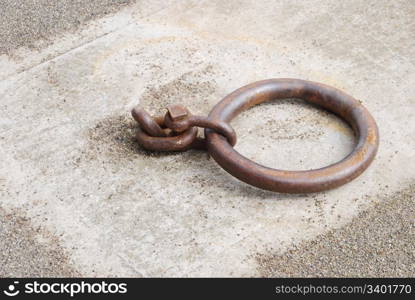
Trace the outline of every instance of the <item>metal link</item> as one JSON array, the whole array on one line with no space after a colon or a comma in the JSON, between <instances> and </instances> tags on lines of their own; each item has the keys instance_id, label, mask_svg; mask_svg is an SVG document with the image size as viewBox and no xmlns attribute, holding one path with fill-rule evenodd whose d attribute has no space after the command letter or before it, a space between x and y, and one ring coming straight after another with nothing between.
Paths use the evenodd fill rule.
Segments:
<instances>
[{"instance_id":1,"label":"metal link","mask_svg":"<svg viewBox=\"0 0 415 300\"><path fill-rule=\"evenodd\" d=\"M228 172L242 181L260 188L277 192L294 193L305 193L322 191L334 188L349 182L358 176L370 165L376 154L379 143L379 135L376 123L372 116L357 100L337 89L318 83L296 79L271 79L253 83L237 90L225 97L213 108L208 117L194 116L184 107L180 105L170 105L164 117L152 117L138 106L131 111L133 116L140 126L137 135L138 143L147 150L162 151L183 151L191 148L207 150L211 157ZM241 112L251 107L267 101L287 98L299 98L321 107L338 115L353 128L358 139L355 148L346 158L332 165L314 170L294 171L273 169L257 164L237 152L233 147L236 142L236 133L228 123ZM205 139L199 138L197 126L205 128Z\"/></svg>"},{"instance_id":2,"label":"metal link","mask_svg":"<svg viewBox=\"0 0 415 300\"><path fill-rule=\"evenodd\" d=\"M167 108L168 112L165 116L164 121L165 125L169 128L176 132L181 132L195 126L203 128L208 128L224 136L233 147L236 143L236 134L232 127L227 123L223 121L213 121L207 117L191 115L189 111L184 107L180 105L172 105Z\"/></svg>"},{"instance_id":3,"label":"metal link","mask_svg":"<svg viewBox=\"0 0 415 300\"><path fill-rule=\"evenodd\" d=\"M166 132L162 129L159 123L161 123L156 121L156 119L151 117L147 112L139 107L135 107L131 112L133 117L139 124L142 129L148 134L153 137L165 137L167 136ZM158 121L164 121L159 118L160 120Z\"/></svg>"},{"instance_id":4,"label":"metal link","mask_svg":"<svg viewBox=\"0 0 415 300\"><path fill-rule=\"evenodd\" d=\"M198 130L196 127L209 128L222 135L227 139L232 146L236 144L236 134L232 127L225 122L221 121L214 122L206 117L192 115L184 106L178 105L172 105L167 108L167 112L164 117L152 117L146 111L139 107L133 108L132 113L133 118L137 121L140 126L136 136L137 140L142 147L147 150L158 151L184 151L190 149L206 149L206 140L197 136Z\"/></svg>"}]
</instances>

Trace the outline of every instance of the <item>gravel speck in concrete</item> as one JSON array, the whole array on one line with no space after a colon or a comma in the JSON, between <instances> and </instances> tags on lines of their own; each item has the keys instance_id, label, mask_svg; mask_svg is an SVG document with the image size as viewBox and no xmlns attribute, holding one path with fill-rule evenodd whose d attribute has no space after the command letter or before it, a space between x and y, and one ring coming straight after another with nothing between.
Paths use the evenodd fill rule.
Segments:
<instances>
[{"instance_id":1,"label":"gravel speck in concrete","mask_svg":"<svg viewBox=\"0 0 415 300\"><path fill-rule=\"evenodd\" d=\"M30 48L36 48L36 41L41 40L48 41L50 37L68 30L74 30L87 21L100 17L118 10L125 5L135 2L134 0L91 0L87 1L79 0L27 0L23 1L17 0L5 0L0 2L0 54L7 54L16 49L23 46Z\"/></svg>"},{"instance_id":2,"label":"gravel speck in concrete","mask_svg":"<svg viewBox=\"0 0 415 300\"><path fill-rule=\"evenodd\" d=\"M79 276L70 263L66 254L59 245L59 240L50 233L40 228L34 228L31 224L30 220L28 219L18 211L7 212L0 208L0 277L64 277Z\"/></svg>"},{"instance_id":3,"label":"gravel speck in concrete","mask_svg":"<svg viewBox=\"0 0 415 300\"><path fill-rule=\"evenodd\" d=\"M415 183L377 203L354 218L350 225L329 232L312 241L305 242L281 255L257 255L261 276L268 277L397 277L413 277L415 273Z\"/></svg>"}]
</instances>

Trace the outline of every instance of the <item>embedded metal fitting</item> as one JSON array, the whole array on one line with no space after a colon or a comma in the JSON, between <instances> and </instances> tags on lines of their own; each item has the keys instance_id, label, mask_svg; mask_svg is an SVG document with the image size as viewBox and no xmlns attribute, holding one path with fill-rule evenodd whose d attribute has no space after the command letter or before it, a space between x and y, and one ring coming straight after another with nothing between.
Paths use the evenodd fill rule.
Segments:
<instances>
[{"instance_id":1,"label":"embedded metal fitting","mask_svg":"<svg viewBox=\"0 0 415 300\"><path fill-rule=\"evenodd\" d=\"M271 79L253 83L243 87L228 95L213 108L208 117L196 116L191 114L183 105L172 105L167 108L167 112L164 118L159 117L153 118L138 106L131 111L133 116L140 126L137 135L137 139L140 145L147 150L164 151L183 151L191 148L206 149L209 153L226 171L244 182L263 189L279 192L292 193L305 193L322 191L334 188L349 182L361 174L370 164L376 155L379 143L378 129L375 121L368 111L357 100L337 89L323 84L297 79ZM337 115L349 124L353 129L358 139L355 149L345 158L339 162L323 168L305 171L292 171L273 169L257 164L235 151L233 147L236 143L236 134L229 122L244 110L266 101L282 99L287 98L298 98L319 106ZM205 127L205 139L197 138L197 127Z\"/></svg>"}]
</instances>

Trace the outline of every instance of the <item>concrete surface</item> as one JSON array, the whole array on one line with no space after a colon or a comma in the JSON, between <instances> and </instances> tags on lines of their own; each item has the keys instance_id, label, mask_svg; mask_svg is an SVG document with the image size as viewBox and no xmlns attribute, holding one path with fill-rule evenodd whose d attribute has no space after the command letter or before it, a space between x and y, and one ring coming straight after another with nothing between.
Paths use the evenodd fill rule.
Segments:
<instances>
[{"instance_id":1,"label":"concrete surface","mask_svg":"<svg viewBox=\"0 0 415 300\"><path fill-rule=\"evenodd\" d=\"M89 23L77 31L53 36L53 43L44 43L42 50L32 50L22 47L0 57L0 129L0 202L4 213L24 216L28 226L48 233L31 238L45 247L57 247L64 258L61 262L55 260L57 274L76 272L85 276L276 276L342 274L339 269L367 255L379 255L388 244L380 242L374 250L363 235L353 240L351 229L364 225L389 228L391 223L387 213L375 214L401 193L405 195L405 202L395 201L393 207L410 208L413 202L415 127L413 120L415 108L415 76L412 71L415 63L415 4L410 1L288 1L139 1L115 14ZM134 142L134 126L128 111L139 102L153 113L159 112L166 104L179 102L188 106L193 113L207 113L216 102L235 89L253 81L273 77L293 77L322 82L339 88L361 100L378 122L381 136L380 150L374 163L364 174L349 184L329 192L304 195L283 195L259 190L238 181L226 173L202 152L193 151L177 154L153 154L142 151ZM321 167L343 158L353 147L353 134L344 123L331 115L295 99L258 106L243 114L232 123L238 134L237 151L268 166L294 170ZM408 275L404 270L414 271L413 248L413 214L398 209L394 216L406 230L393 232L408 254L396 253L396 274ZM302 257L318 257L320 249L332 264L315 264L317 268L299 269ZM328 247L331 241L350 243L359 241L360 249L345 255L342 249ZM372 272L359 264L354 274L391 275L390 263ZM377 223L358 221L365 215L376 216ZM322 247L307 252L308 243L316 243ZM293 268L284 268L275 261L280 258ZM18 251L19 244L11 244L7 251ZM22 269L11 274L28 275Z\"/></svg>"},{"instance_id":2,"label":"concrete surface","mask_svg":"<svg viewBox=\"0 0 415 300\"><path fill-rule=\"evenodd\" d=\"M30 221L26 217L21 215L20 209L13 209L6 213L3 209L0 209L1 226L0 227L0 260L1 264L0 273L0 277L14 277L18 276L27 277L52 277L56 276L65 277L78 276L77 272L72 268L67 255L60 246L59 239L39 226L34 228Z\"/></svg>"},{"instance_id":3,"label":"concrete surface","mask_svg":"<svg viewBox=\"0 0 415 300\"><path fill-rule=\"evenodd\" d=\"M268 277L276 276L305 277L413 277L415 273L415 253L414 249L415 231L415 212L414 201L415 185L413 184L407 188L381 198L381 202L375 204L370 208L358 214L350 225L330 231L313 240L304 242L299 245L295 245L283 254L277 255L269 253L257 255L260 268L261 276Z\"/></svg>"},{"instance_id":4,"label":"concrete surface","mask_svg":"<svg viewBox=\"0 0 415 300\"><path fill-rule=\"evenodd\" d=\"M0 17L1 23L0 38L1 42L0 47L0 54L6 53L12 54L14 49L24 46L29 48L34 49L44 46L51 41L50 38L55 36L59 33L69 30L74 31L81 25L92 19L108 14L119 9L121 4L128 4L135 1L129 0L95 0L83 1L78 0L72 1L50 0L27 0L23 1L9 0L3 0L1 4Z\"/></svg>"}]
</instances>

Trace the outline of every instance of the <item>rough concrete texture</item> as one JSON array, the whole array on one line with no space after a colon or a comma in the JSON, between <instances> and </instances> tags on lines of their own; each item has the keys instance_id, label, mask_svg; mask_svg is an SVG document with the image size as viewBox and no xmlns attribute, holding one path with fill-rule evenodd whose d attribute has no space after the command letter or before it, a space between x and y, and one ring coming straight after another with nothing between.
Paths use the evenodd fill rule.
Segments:
<instances>
[{"instance_id":1,"label":"rough concrete texture","mask_svg":"<svg viewBox=\"0 0 415 300\"><path fill-rule=\"evenodd\" d=\"M0 277L51 277L55 276L66 277L79 275L72 267L67 255L60 246L59 238L42 229L41 227L33 228L29 220L24 216L20 215L19 211L15 209L8 213L1 209L0 210L1 225L0 230L0 260L1 264L0 273Z\"/></svg>"},{"instance_id":2,"label":"rough concrete texture","mask_svg":"<svg viewBox=\"0 0 415 300\"><path fill-rule=\"evenodd\" d=\"M114 15L93 22L79 32L62 35L40 52L22 48L0 58L0 129L0 189L1 205L5 211L18 210L29 218L33 227L41 226L55 237L63 252L68 253L68 265L84 276L260 276L341 274L342 264L318 264L304 271L297 268L302 256L316 257L319 250L307 250L300 247L315 238L330 261L343 261L348 265L366 255L379 255L361 239L357 239L363 248L347 254L348 259L342 260L343 251L325 246L332 241L352 241L349 228L359 228L361 216L379 211L373 203L386 203L414 183L415 125L412 121L415 109L414 60L415 3L408 1L356 1L338 2L318 0L304 1L281 1L175 1L140 1ZM251 187L230 176L203 152L191 151L175 154L156 154L143 151L133 142L135 124L131 121L129 110L139 102L152 113L161 112L164 105L177 102L187 105L193 113L205 114L224 96L242 85L258 80L272 77L292 77L322 82L339 88L361 100L378 122L381 136L380 150L375 161L363 175L345 186L323 193L300 195L287 195L268 192ZM232 123L238 134L237 150L244 155L267 166L294 170L316 168L335 162L351 152L354 139L349 128L335 117L295 99L260 105L243 114ZM384 269L370 272L362 265L356 271L342 274L409 275L404 272L392 272L386 263ZM294 269L284 269L274 260L294 247L301 248L284 261ZM410 257L397 253L397 268L414 270ZM381 213L377 223L368 222L364 225L388 228L392 222ZM406 194L402 207L411 207L414 198L413 189ZM414 227L406 226L411 233L392 241L412 239ZM413 214L396 213L395 218L413 218ZM413 243L402 243L407 251L413 251ZM389 245L379 242L376 246L380 251Z\"/></svg>"},{"instance_id":3,"label":"rough concrete texture","mask_svg":"<svg viewBox=\"0 0 415 300\"><path fill-rule=\"evenodd\" d=\"M1 4L0 17L1 22L0 39L0 54L7 53L11 54L13 50L19 47L25 46L33 49L49 41L50 43L50 37L67 30L75 30L82 24L90 20L110 13L119 9L121 4L128 4L135 1L127 0L92 0L86 1L78 0L72 1L50 0L27 0L23 1L9 0L3 0Z\"/></svg>"},{"instance_id":4,"label":"rough concrete texture","mask_svg":"<svg viewBox=\"0 0 415 300\"><path fill-rule=\"evenodd\" d=\"M293 246L290 250L281 255L263 254L258 254L259 268L263 277L280 277L278 276L307 277L317 276L322 277L413 277L415 273L415 252L414 248L415 230L415 212L414 201L415 185L413 184L406 189L401 190L392 195L388 195L369 209L360 213L349 226L345 226L339 229L332 230L314 240Z\"/></svg>"}]
</instances>

